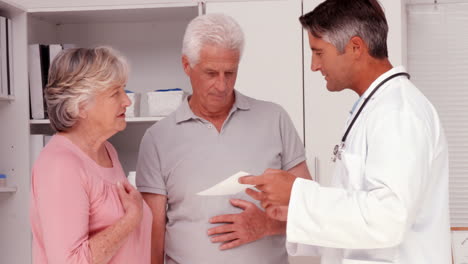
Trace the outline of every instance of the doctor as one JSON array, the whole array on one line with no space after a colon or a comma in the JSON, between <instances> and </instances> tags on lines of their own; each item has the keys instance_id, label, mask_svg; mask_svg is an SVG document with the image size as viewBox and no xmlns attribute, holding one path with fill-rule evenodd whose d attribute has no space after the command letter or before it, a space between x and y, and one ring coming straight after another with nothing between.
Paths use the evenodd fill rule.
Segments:
<instances>
[{"instance_id":1,"label":"doctor","mask_svg":"<svg viewBox=\"0 0 468 264\"><path fill-rule=\"evenodd\" d=\"M241 183L254 184L261 192L248 189L247 193L261 202L270 217L287 221L288 250L290 254L321 254L323 264L451 264L448 199L448 159L447 144L439 117L434 107L414 85L403 67L393 67L388 59L386 40L388 27L382 7L376 0L327 0L299 19L307 31L312 52L312 71L320 71L326 80L328 91L354 90L360 96L345 127L342 139L333 151L336 164L333 187L326 188L313 181L297 178L285 171L269 169L261 176L248 176L240 179Z\"/></svg>"}]
</instances>

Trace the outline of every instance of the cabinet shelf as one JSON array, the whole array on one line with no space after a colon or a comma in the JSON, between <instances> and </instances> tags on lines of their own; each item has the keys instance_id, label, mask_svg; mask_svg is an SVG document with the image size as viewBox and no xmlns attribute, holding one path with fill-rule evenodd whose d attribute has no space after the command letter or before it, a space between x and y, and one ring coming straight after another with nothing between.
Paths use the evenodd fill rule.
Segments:
<instances>
[{"instance_id":1,"label":"cabinet shelf","mask_svg":"<svg viewBox=\"0 0 468 264\"><path fill-rule=\"evenodd\" d=\"M157 117L127 117L125 120L129 123L135 123L152 122L156 122L161 120L166 117L164 116L161 116ZM33 125L39 125L46 124L50 124L50 122L48 119L44 119L42 120L30 120L30 124Z\"/></svg>"},{"instance_id":2,"label":"cabinet shelf","mask_svg":"<svg viewBox=\"0 0 468 264\"><path fill-rule=\"evenodd\" d=\"M15 100L15 97L10 95L6 96L2 96L4 95L0 96L0 101L11 101Z\"/></svg>"},{"instance_id":3,"label":"cabinet shelf","mask_svg":"<svg viewBox=\"0 0 468 264\"><path fill-rule=\"evenodd\" d=\"M52 8L36 8L29 10L31 14L38 19L50 22L58 25L65 24L79 24L102 23L126 23L133 23L153 21L169 21L175 18L189 20L193 18L193 13L198 11L198 3L175 3L162 3L139 5L106 6L90 7L74 7Z\"/></svg>"},{"instance_id":4,"label":"cabinet shelf","mask_svg":"<svg viewBox=\"0 0 468 264\"><path fill-rule=\"evenodd\" d=\"M156 122L161 120L166 117L164 116L161 116L157 117L132 117L126 118L126 121L130 123L134 123L149 122Z\"/></svg>"},{"instance_id":5,"label":"cabinet shelf","mask_svg":"<svg viewBox=\"0 0 468 264\"><path fill-rule=\"evenodd\" d=\"M15 193L17 191L17 187L0 187L0 193Z\"/></svg>"},{"instance_id":6,"label":"cabinet shelf","mask_svg":"<svg viewBox=\"0 0 468 264\"><path fill-rule=\"evenodd\" d=\"M42 120L30 120L30 134L35 135L52 135L55 133L50 125L50 121L48 119L44 119ZM144 127L148 127L152 125L154 123L166 117L128 117L127 119L126 117L127 125L127 129L136 128L143 126Z\"/></svg>"}]
</instances>

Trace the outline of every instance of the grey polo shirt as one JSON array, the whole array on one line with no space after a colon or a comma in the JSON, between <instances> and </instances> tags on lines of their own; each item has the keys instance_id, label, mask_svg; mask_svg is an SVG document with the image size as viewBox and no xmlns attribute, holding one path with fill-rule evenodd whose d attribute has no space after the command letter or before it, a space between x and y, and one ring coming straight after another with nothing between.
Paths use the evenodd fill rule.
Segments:
<instances>
[{"instance_id":1,"label":"grey polo shirt","mask_svg":"<svg viewBox=\"0 0 468 264\"><path fill-rule=\"evenodd\" d=\"M256 175L261 173L268 168L288 170L305 160L305 153L303 145L288 115L282 107L273 103L257 100L243 95L235 91L236 100L220 132L209 122L197 116L192 112L186 99L176 111L147 130L141 142L138 160L136 182L139 192L145 192L166 195L168 199L165 249L166 253L166 263L171 264L245 263L266 264L288 264L285 246L285 235L270 236L233 249L222 251L218 249L220 244L211 242L206 231L216 225L208 223L210 218L217 215L239 213L243 211L231 205L229 199L236 198L258 203L243 192L230 196L198 196L197 193L221 181L240 170Z\"/></svg>"}]
</instances>

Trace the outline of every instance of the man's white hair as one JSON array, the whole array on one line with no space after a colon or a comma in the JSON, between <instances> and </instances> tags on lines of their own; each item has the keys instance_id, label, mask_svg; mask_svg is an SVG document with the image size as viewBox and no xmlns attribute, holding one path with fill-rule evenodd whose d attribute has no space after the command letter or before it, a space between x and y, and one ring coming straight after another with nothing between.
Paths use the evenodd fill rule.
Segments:
<instances>
[{"instance_id":1,"label":"man's white hair","mask_svg":"<svg viewBox=\"0 0 468 264\"><path fill-rule=\"evenodd\" d=\"M242 56L244 45L244 35L242 30L238 23L230 16L223 14L207 14L194 18L188 25L184 36L183 43L182 54L186 56L191 66L196 65L199 61L200 51L204 45L213 45L228 49L239 51L240 56Z\"/></svg>"}]
</instances>

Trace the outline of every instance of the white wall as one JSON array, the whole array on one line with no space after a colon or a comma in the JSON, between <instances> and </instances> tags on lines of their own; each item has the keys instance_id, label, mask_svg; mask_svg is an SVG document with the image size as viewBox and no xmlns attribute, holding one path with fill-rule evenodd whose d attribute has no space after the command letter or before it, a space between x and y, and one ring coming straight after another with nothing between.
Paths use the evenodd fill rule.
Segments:
<instances>
[{"instance_id":1,"label":"white wall","mask_svg":"<svg viewBox=\"0 0 468 264\"><path fill-rule=\"evenodd\" d=\"M407 0L406 2L409 4L433 4L436 2L440 4L447 3L468 3L468 1L466 0Z\"/></svg>"}]
</instances>

